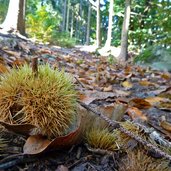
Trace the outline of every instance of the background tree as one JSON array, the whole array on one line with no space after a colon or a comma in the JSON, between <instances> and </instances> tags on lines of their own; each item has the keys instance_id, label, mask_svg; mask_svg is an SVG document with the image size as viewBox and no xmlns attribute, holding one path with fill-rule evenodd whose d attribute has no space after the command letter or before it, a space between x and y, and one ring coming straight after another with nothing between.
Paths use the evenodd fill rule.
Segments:
<instances>
[{"instance_id":1,"label":"background tree","mask_svg":"<svg viewBox=\"0 0 171 171\"><path fill-rule=\"evenodd\" d=\"M7 14L5 19L1 26L5 31L16 30L20 32L18 33L25 35L25 0L10 0Z\"/></svg>"},{"instance_id":2,"label":"background tree","mask_svg":"<svg viewBox=\"0 0 171 171\"><path fill-rule=\"evenodd\" d=\"M121 51L119 55L119 60L122 61L126 61L128 58L128 33L130 21L131 7L130 8L131 2L131 0L125 0L125 10L123 24L122 29L121 44Z\"/></svg>"},{"instance_id":3,"label":"background tree","mask_svg":"<svg viewBox=\"0 0 171 171\"><path fill-rule=\"evenodd\" d=\"M96 5L97 10L97 14L96 18L97 16L96 23L96 44L98 48L101 44L101 40L100 27L101 22L100 19L101 19L100 12L100 0L97 0Z\"/></svg>"},{"instance_id":4,"label":"background tree","mask_svg":"<svg viewBox=\"0 0 171 171\"><path fill-rule=\"evenodd\" d=\"M114 0L110 0L109 15L108 27L107 38L105 45L106 47L110 47L111 46L112 32L113 19L114 13L114 9L113 11L114 5Z\"/></svg>"},{"instance_id":5,"label":"background tree","mask_svg":"<svg viewBox=\"0 0 171 171\"><path fill-rule=\"evenodd\" d=\"M88 2L88 12L87 23L86 36L86 45L89 45L90 41L90 29L91 15L91 5L89 1Z\"/></svg>"},{"instance_id":6,"label":"background tree","mask_svg":"<svg viewBox=\"0 0 171 171\"><path fill-rule=\"evenodd\" d=\"M66 21L67 7L67 0L64 0L63 3L63 13L62 26L62 31L65 31L66 27Z\"/></svg>"},{"instance_id":7,"label":"background tree","mask_svg":"<svg viewBox=\"0 0 171 171\"><path fill-rule=\"evenodd\" d=\"M112 9L110 4L113 1L107 0L100 0L99 10L100 7L100 18L97 14L97 0L27 0L26 17L26 30L29 36L38 39L39 41L53 43L68 46L68 44L92 44L100 42L102 47L110 44L117 47L121 45L121 37L124 38L124 37L121 31L123 26L125 4L125 0L115 0L113 5L114 13L112 18L109 14L109 9ZM171 23L171 9L170 11L171 1L167 0L133 0L131 6L131 14L129 30L127 37L129 41L129 50L137 54L143 50L150 46L156 46L160 45L169 49L171 40L171 31L170 27ZM15 5L8 5L12 7L13 14L9 18L9 13L7 16L2 26L8 30L12 28L23 33L25 32L15 24L13 18L18 15L16 6L20 0L11 0ZM8 0L0 0L0 6L1 22L3 19L7 12L8 4ZM112 21L112 31L110 32L110 21ZM20 19L18 23L22 25L22 19ZM64 16L64 9L66 3L66 11ZM127 42L122 41L122 45ZM126 50L122 50L123 53ZM100 30L100 35L98 34Z\"/></svg>"}]
</instances>

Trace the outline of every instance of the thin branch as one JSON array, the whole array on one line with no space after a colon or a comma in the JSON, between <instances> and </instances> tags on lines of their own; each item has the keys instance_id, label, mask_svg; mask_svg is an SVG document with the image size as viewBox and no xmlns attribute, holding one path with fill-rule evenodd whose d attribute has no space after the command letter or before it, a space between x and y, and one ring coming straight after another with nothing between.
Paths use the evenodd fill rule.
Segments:
<instances>
[{"instance_id":1,"label":"thin branch","mask_svg":"<svg viewBox=\"0 0 171 171\"><path fill-rule=\"evenodd\" d=\"M33 59L32 57L32 64L31 62L32 70L32 71L35 77L39 76L38 75L38 57L34 57Z\"/></svg>"},{"instance_id":2,"label":"thin branch","mask_svg":"<svg viewBox=\"0 0 171 171\"><path fill-rule=\"evenodd\" d=\"M119 123L110 119L101 113L96 111L84 103L83 103L79 101L80 105L84 107L86 109L92 112L100 117L104 120L111 126L115 128L117 127L120 131L126 134L137 141L138 142L147 147L150 149L154 150L154 151L162 157L163 157L170 160L171 162L171 155L168 154L161 150L157 147L150 143L146 141L140 137L134 134L130 131L129 131L121 126Z\"/></svg>"}]
</instances>

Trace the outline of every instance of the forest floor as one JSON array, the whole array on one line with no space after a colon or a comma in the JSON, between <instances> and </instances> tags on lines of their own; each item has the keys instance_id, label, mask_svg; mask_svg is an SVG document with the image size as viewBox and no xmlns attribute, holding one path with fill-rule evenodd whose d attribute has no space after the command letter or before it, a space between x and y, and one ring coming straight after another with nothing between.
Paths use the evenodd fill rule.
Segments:
<instances>
[{"instance_id":1,"label":"forest floor","mask_svg":"<svg viewBox=\"0 0 171 171\"><path fill-rule=\"evenodd\" d=\"M97 112L99 111L112 120L123 122L129 121L136 124L145 135L157 143L154 145L162 151L156 152L154 147L149 148L148 143L148 139L142 144L134 140L128 141L126 145L128 150L136 149L136 153L130 153L119 149L113 152L94 148L86 145L86 143L82 143L75 145L66 150L62 149L48 150L42 153L33 155L27 154L23 154L23 146L27 137L10 131L4 130L0 132L0 137L5 139L8 146L2 151L0 151L0 170L14 170L47 171L53 170L60 171L86 171L112 171L116 170L123 171L142 171L146 170L150 171L171 170L171 166L169 166L169 158L171 161L171 86L171 74L168 72L163 72L134 65L130 63L124 64L114 63L111 59L91 53L80 50L78 47L70 49L47 45L37 44L17 38L4 37L0 36L0 75L10 68L23 65L25 63L31 63L31 58L38 57L40 65L48 63L54 68L60 69L64 68L66 72L70 73L73 75L76 88L80 95L79 100L89 108L93 108ZM91 124L96 124L100 121L95 118ZM133 132L137 138L140 135ZM163 156L167 158L165 160Z\"/></svg>"}]
</instances>

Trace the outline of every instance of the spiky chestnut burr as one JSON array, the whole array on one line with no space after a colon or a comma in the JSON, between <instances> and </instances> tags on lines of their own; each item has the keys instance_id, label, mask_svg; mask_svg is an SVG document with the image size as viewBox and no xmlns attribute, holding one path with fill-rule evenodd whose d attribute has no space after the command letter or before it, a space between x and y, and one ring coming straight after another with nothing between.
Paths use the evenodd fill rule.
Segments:
<instances>
[{"instance_id":1,"label":"spiky chestnut burr","mask_svg":"<svg viewBox=\"0 0 171 171\"><path fill-rule=\"evenodd\" d=\"M57 136L66 134L76 118L75 110L76 106L76 92L73 85L71 76L63 71L58 71L51 69L49 65L43 66L38 67L38 74L36 78L34 75L30 67L25 65L19 69L14 69L10 72L3 75L0 82L0 114L1 112L0 119L6 122L14 124L25 123L29 123L35 125L38 129L40 133L49 137L49 138L53 138Z\"/></svg>"},{"instance_id":2,"label":"spiky chestnut burr","mask_svg":"<svg viewBox=\"0 0 171 171\"><path fill-rule=\"evenodd\" d=\"M104 150L113 151L117 149L118 149L118 147L116 143L116 139L117 139L115 135L114 134L109 132L107 128L105 129L96 129L92 128L91 130L87 131L86 136L86 140L89 146L96 149L100 149Z\"/></svg>"}]
</instances>

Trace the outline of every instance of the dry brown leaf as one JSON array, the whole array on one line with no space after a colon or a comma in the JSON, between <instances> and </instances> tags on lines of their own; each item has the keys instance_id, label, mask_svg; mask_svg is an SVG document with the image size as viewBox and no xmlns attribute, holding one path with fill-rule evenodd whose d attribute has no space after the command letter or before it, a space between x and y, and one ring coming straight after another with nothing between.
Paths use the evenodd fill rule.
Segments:
<instances>
[{"instance_id":1,"label":"dry brown leaf","mask_svg":"<svg viewBox=\"0 0 171 171\"><path fill-rule=\"evenodd\" d=\"M166 130L170 132L171 132L171 123L170 123L166 121L166 117L164 116L162 116L161 119L160 126Z\"/></svg>"},{"instance_id":2,"label":"dry brown leaf","mask_svg":"<svg viewBox=\"0 0 171 171\"><path fill-rule=\"evenodd\" d=\"M114 91L117 95L117 97L123 97L124 96L125 97L130 95L132 93L130 91L126 91L114 89Z\"/></svg>"},{"instance_id":3,"label":"dry brown leaf","mask_svg":"<svg viewBox=\"0 0 171 171\"><path fill-rule=\"evenodd\" d=\"M39 52L39 53L44 54L51 54L53 52L51 50L43 48L44 49L40 49Z\"/></svg>"},{"instance_id":4,"label":"dry brown leaf","mask_svg":"<svg viewBox=\"0 0 171 171\"><path fill-rule=\"evenodd\" d=\"M21 52L19 52L8 50L4 50L6 53L17 58L20 58L21 54Z\"/></svg>"},{"instance_id":5,"label":"dry brown leaf","mask_svg":"<svg viewBox=\"0 0 171 171\"><path fill-rule=\"evenodd\" d=\"M164 129L162 129L162 127L157 124L156 123L154 120L149 118L147 122L148 122L148 124L155 128L155 129L163 134L165 138L166 138L171 141L171 132L168 131Z\"/></svg>"},{"instance_id":6,"label":"dry brown leaf","mask_svg":"<svg viewBox=\"0 0 171 171\"><path fill-rule=\"evenodd\" d=\"M170 132L171 132L171 123L170 123L166 121L161 121L160 124L161 127L166 130Z\"/></svg>"},{"instance_id":7,"label":"dry brown leaf","mask_svg":"<svg viewBox=\"0 0 171 171\"><path fill-rule=\"evenodd\" d=\"M63 165L59 165L57 169L54 171L69 171L67 167Z\"/></svg>"},{"instance_id":8,"label":"dry brown leaf","mask_svg":"<svg viewBox=\"0 0 171 171\"><path fill-rule=\"evenodd\" d=\"M148 109L152 107L150 103L144 99L138 98L133 98L135 99L131 99L129 102L129 106L135 107L141 109Z\"/></svg>"},{"instance_id":9,"label":"dry brown leaf","mask_svg":"<svg viewBox=\"0 0 171 171\"><path fill-rule=\"evenodd\" d=\"M87 105L88 105L96 99L96 97L92 97L85 95L87 94L81 94L80 92L79 96L79 100Z\"/></svg>"},{"instance_id":10,"label":"dry brown leaf","mask_svg":"<svg viewBox=\"0 0 171 171\"><path fill-rule=\"evenodd\" d=\"M6 128L7 130L20 134L29 135L31 131L35 128L36 128L36 126L29 124L9 124L2 121L0 121L0 124Z\"/></svg>"},{"instance_id":11,"label":"dry brown leaf","mask_svg":"<svg viewBox=\"0 0 171 171\"><path fill-rule=\"evenodd\" d=\"M9 71L9 69L8 69L6 65L5 67L5 65L0 63L0 73L4 73Z\"/></svg>"},{"instance_id":12,"label":"dry brown leaf","mask_svg":"<svg viewBox=\"0 0 171 171\"><path fill-rule=\"evenodd\" d=\"M114 108L112 113L110 117L110 119L117 121L121 121L121 120L126 112L127 108L127 105L123 104L124 103L116 102L118 103L114 103Z\"/></svg>"},{"instance_id":13,"label":"dry brown leaf","mask_svg":"<svg viewBox=\"0 0 171 171\"><path fill-rule=\"evenodd\" d=\"M67 135L58 137L51 141L46 138L43 136L39 134L40 135L34 135L29 137L26 142L23 148L24 154L37 154L47 151L45 150L53 149L66 148L71 147L71 146L79 143L81 138L81 118L79 118L77 125L75 130L74 130L68 134Z\"/></svg>"},{"instance_id":14,"label":"dry brown leaf","mask_svg":"<svg viewBox=\"0 0 171 171\"><path fill-rule=\"evenodd\" d=\"M154 96L156 97L147 97L145 100L151 104L153 106L157 105L158 104L162 101L165 101L165 98Z\"/></svg>"},{"instance_id":15,"label":"dry brown leaf","mask_svg":"<svg viewBox=\"0 0 171 171\"><path fill-rule=\"evenodd\" d=\"M104 87L103 90L105 92L112 92L113 90L113 89L112 85L107 86L109 87Z\"/></svg>"},{"instance_id":16,"label":"dry brown leaf","mask_svg":"<svg viewBox=\"0 0 171 171\"><path fill-rule=\"evenodd\" d=\"M26 142L23 148L23 152L26 154L38 154L46 150L50 143L51 143L50 140L46 139L44 136L40 135L33 135L29 137Z\"/></svg>"},{"instance_id":17,"label":"dry brown leaf","mask_svg":"<svg viewBox=\"0 0 171 171\"><path fill-rule=\"evenodd\" d=\"M147 121L147 117L144 115L142 111L135 107L129 107L127 110L128 115L134 120L135 119L140 119L144 121Z\"/></svg>"},{"instance_id":18,"label":"dry brown leaf","mask_svg":"<svg viewBox=\"0 0 171 171\"><path fill-rule=\"evenodd\" d=\"M23 66L25 63L26 65L26 61L22 59L17 59L13 61L12 64L14 66Z\"/></svg>"},{"instance_id":19,"label":"dry brown leaf","mask_svg":"<svg viewBox=\"0 0 171 171\"><path fill-rule=\"evenodd\" d=\"M89 85L90 84L86 78L77 78L78 80L84 84L88 84Z\"/></svg>"},{"instance_id":20,"label":"dry brown leaf","mask_svg":"<svg viewBox=\"0 0 171 171\"><path fill-rule=\"evenodd\" d=\"M171 75L168 73L162 73L161 78L166 79L164 80L168 80L171 79Z\"/></svg>"},{"instance_id":21,"label":"dry brown leaf","mask_svg":"<svg viewBox=\"0 0 171 171\"><path fill-rule=\"evenodd\" d=\"M142 86L156 86L154 87L159 86L155 83L152 83L152 82L145 80L141 80L143 81L139 81L139 84Z\"/></svg>"},{"instance_id":22,"label":"dry brown leaf","mask_svg":"<svg viewBox=\"0 0 171 171\"><path fill-rule=\"evenodd\" d=\"M127 89L131 89L133 86L133 84L129 81L125 80L127 81L122 82L121 84L123 87Z\"/></svg>"},{"instance_id":23,"label":"dry brown leaf","mask_svg":"<svg viewBox=\"0 0 171 171\"><path fill-rule=\"evenodd\" d=\"M163 110L171 111L171 101L166 101L168 102L161 102L155 106L158 107L156 108Z\"/></svg>"}]
</instances>

